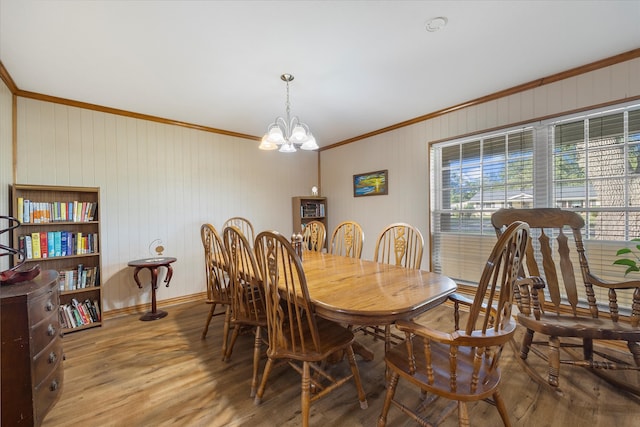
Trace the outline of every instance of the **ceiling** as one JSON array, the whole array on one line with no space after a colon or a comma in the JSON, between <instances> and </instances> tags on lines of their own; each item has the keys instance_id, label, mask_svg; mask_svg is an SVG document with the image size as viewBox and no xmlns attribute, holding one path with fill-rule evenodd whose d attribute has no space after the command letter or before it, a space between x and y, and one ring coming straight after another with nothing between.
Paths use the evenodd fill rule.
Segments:
<instances>
[{"instance_id":1,"label":"ceiling","mask_svg":"<svg viewBox=\"0 0 640 427\"><path fill-rule=\"evenodd\" d=\"M330 145L471 100L640 47L640 0L578 1L138 1L80 1L0 0L0 59L18 89L258 137L278 115L285 115L285 83L279 78L283 72L296 76L290 87L291 112L309 125L320 146ZM449 24L438 32L426 32L425 25L430 18L446 16Z\"/></svg>"}]
</instances>

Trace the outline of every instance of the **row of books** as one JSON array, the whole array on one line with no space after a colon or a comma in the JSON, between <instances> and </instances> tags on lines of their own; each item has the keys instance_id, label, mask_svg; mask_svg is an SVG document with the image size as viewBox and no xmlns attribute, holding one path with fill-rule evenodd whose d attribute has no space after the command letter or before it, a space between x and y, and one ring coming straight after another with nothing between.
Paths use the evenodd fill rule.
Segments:
<instances>
[{"instance_id":1,"label":"row of books","mask_svg":"<svg viewBox=\"0 0 640 427\"><path fill-rule=\"evenodd\" d=\"M62 328L74 328L100 321L101 315L98 301L87 299L83 302L79 302L75 297L69 304L61 304L59 308L59 317Z\"/></svg>"},{"instance_id":2,"label":"row of books","mask_svg":"<svg viewBox=\"0 0 640 427\"><path fill-rule=\"evenodd\" d=\"M87 222L95 220L97 211L97 202L83 202L79 201L65 202L37 202L19 197L17 201L17 215L19 220L24 223L74 222Z\"/></svg>"},{"instance_id":3,"label":"row of books","mask_svg":"<svg viewBox=\"0 0 640 427\"><path fill-rule=\"evenodd\" d=\"M87 267L82 264L78 264L77 268L61 270L59 271L58 282L60 291L68 291L92 287L99 286L99 270L96 266L91 267Z\"/></svg>"},{"instance_id":4,"label":"row of books","mask_svg":"<svg viewBox=\"0 0 640 427\"><path fill-rule=\"evenodd\" d=\"M317 217L325 217L325 203L308 202L300 205L300 215L302 218Z\"/></svg>"},{"instance_id":5,"label":"row of books","mask_svg":"<svg viewBox=\"0 0 640 427\"><path fill-rule=\"evenodd\" d=\"M98 252L98 240L97 233L88 233L65 231L44 231L42 232L35 232L18 236L19 250L25 254L26 259L35 259L70 256L81 254L89 254Z\"/></svg>"}]
</instances>

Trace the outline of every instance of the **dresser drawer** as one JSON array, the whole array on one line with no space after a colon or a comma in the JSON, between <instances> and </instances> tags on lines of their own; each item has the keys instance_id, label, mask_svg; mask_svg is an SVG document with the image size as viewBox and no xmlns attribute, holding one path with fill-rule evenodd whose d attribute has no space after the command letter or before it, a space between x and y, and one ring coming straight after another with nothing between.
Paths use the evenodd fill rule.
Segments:
<instances>
[{"instance_id":1,"label":"dresser drawer","mask_svg":"<svg viewBox=\"0 0 640 427\"><path fill-rule=\"evenodd\" d=\"M32 339L31 347L32 355L36 355L53 340L60 335L59 317L56 312L52 312L49 317L44 318L43 320L31 328L31 341Z\"/></svg>"},{"instance_id":2,"label":"dresser drawer","mask_svg":"<svg viewBox=\"0 0 640 427\"><path fill-rule=\"evenodd\" d=\"M41 382L54 370L62 363L63 352L62 347L62 339L56 339L50 343L50 345L44 348L33 360L33 384L37 387L39 387Z\"/></svg>"},{"instance_id":3,"label":"dresser drawer","mask_svg":"<svg viewBox=\"0 0 640 427\"><path fill-rule=\"evenodd\" d=\"M45 378L43 382L36 386L34 392L34 409L36 420L35 425L39 425L48 411L58 399L62 391L63 375L62 363L58 363L53 372Z\"/></svg>"},{"instance_id":4,"label":"dresser drawer","mask_svg":"<svg viewBox=\"0 0 640 427\"><path fill-rule=\"evenodd\" d=\"M57 288L51 287L41 295L38 296L29 302L29 317L31 325L35 325L47 317L53 312L57 314L58 310L59 301Z\"/></svg>"}]
</instances>

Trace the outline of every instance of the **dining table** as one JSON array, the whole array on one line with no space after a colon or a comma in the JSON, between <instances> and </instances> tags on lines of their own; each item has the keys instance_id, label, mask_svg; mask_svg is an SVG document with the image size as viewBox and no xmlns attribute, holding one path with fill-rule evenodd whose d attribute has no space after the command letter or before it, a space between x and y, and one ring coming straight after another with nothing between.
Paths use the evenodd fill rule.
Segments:
<instances>
[{"instance_id":1,"label":"dining table","mask_svg":"<svg viewBox=\"0 0 640 427\"><path fill-rule=\"evenodd\" d=\"M444 302L457 288L456 283L449 277L433 272L371 261L313 251L303 251L302 262L310 299L314 305L317 315L330 320L350 325L389 325L400 319L411 319Z\"/></svg>"}]
</instances>

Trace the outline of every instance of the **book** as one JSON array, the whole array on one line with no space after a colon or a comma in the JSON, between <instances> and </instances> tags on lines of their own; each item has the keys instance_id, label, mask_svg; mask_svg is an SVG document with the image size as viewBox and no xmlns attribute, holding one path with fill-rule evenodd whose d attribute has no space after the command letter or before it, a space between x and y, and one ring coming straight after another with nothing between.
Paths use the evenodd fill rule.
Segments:
<instances>
[{"instance_id":1,"label":"book","mask_svg":"<svg viewBox=\"0 0 640 427\"><path fill-rule=\"evenodd\" d=\"M25 223L29 223L31 206L30 208L30 200L26 199L24 199L23 206L23 218L21 218L21 221Z\"/></svg>"},{"instance_id":2,"label":"book","mask_svg":"<svg viewBox=\"0 0 640 427\"><path fill-rule=\"evenodd\" d=\"M40 233L36 232L32 232L31 235L33 254L33 259L40 259L41 257L40 238Z\"/></svg>"},{"instance_id":3,"label":"book","mask_svg":"<svg viewBox=\"0 0 640 427\"><path fill-rule=\"evenodd\" d=\"M54 233L53 231L54 239L54 257L58 257L62 256L62 251L61 238L62 232L60 231L55 231Z\"/></svg>"},{"instance_id":4,"label":"book","mask_svg":"<svg viewBox=\"0 0 640 427\"><path fill-rule=\"evenodd\" d=\"M28 259L32 259L33 257L32 239L31 235L25 235L25 244L26 258Z\"/></svg>"},{"instance_id":5,"label":"book","mask_svg":"<svg viewBox=\"0 0 640 427\"><path fill-rule=\"evenodd\" d=\"M47 232L47 241L48 247L47 251L48 253L48 257L55 257L55 233L54 231L51 231Z\"/></svg>"},{"instance_id":6,"label":"book","mask_svg":"<svg viewBox=\"0 0 640 427\"><path fill-rule=\"evenodd\" d=\"M67 256L69 255L68 250L68 246L67 239L68 233L65 231L61 231L60 241L61 243L61 256Z\"/></svg>"},{"instance_id":7,"label":"book","mask_svg":"<svg viewBox=\"0 0 640 427\"><path fill-rule=\"evenodd\" d=\"M83 264L78 264L77 269L76 278L75 289L79 289L83 288L82 283L82 278L83 274L84 266Z\"/></svg>"},{"instance_id":8,"label":"book","mask_svg":"<svg viewBox=\"0 0 640 427\"><path fill-rule=\"evenodd\" d=\"M39 233L40 237L40 250L41 258L48 258L48 239L47 232L41 232Z\"/></svg>"},{"instance_id":9,"label":"book","mask_svg":"<svg viewBox=\"0 0 640 427\"><path fill-rule=\"evenodd\" d=\"M23 222L24 214L24 198L22 197L18 197L17 202L17 219L21 222Z\"/></svg>"}]
</instances>

